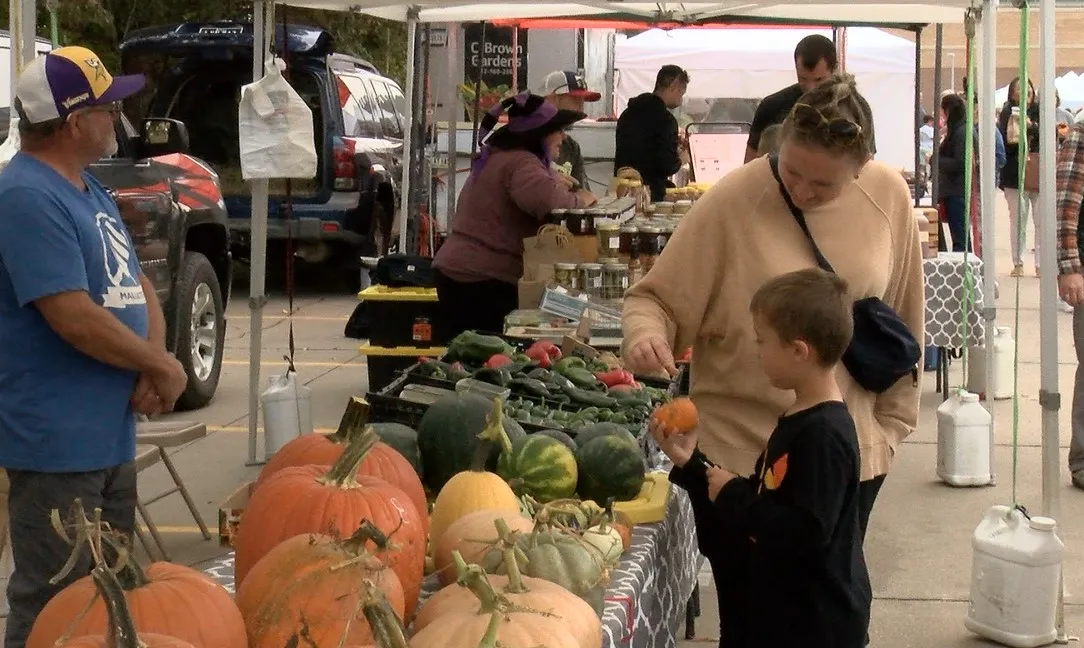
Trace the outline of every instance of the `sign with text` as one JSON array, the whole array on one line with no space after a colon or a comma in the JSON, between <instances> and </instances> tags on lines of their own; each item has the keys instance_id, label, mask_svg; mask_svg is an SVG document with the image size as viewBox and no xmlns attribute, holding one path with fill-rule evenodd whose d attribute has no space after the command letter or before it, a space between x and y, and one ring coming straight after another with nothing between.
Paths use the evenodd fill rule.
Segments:
<instances>
[{"instance_id":1,"label":"sign with text","mask_svg":"<svg viewBox=\"0 0 1084 648\"><path fill-rule=\"evenodd\" d=\"M474 85L481 64L481 81L489 89L503 93L511 88L513 65L518 66L517 75L517 91L527 89L528 29L519 29L516 52L513 52L513 28L488 25L483 29L481 24L474 23L464 26L465 55L464 60L464 83Z\"/></svg>"}]
</instances>

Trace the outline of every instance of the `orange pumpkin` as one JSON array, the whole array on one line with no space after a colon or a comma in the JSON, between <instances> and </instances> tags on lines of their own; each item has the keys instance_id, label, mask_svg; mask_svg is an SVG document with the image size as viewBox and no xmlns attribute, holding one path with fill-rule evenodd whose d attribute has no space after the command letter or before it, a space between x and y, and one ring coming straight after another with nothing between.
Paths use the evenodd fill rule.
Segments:
<instances>
[{"instance_id":1,"label":"orange pumpkin","mask_svg":"<svg viewBox=\"0 0 1084 648\"><path fill-rule=\"evenodd\" d=\"M501 645L513 648L528 648L536 646L571 648L584 645L572 632L569 623L560 616L551 616L540 611L520 611L511 609L506 599L502 599L477 565L471 565L470 571L475 577L459 579L478 600L469 606L448 609L435 615L440 622L433 622L413 635L409 648L472 648ZM558 604L556 608L559 613L565 608Z\"/></svg>"},{"instance_id":2,"label":"orange pumpkin","mask_svg":"<svg viewBox=\"0 0 1084 648\"><path fill-rule=\"evenodd\" d=\"M499 509L482 509L468 514L453 523L441 537L434 542L433 555L434 564L442 585L448 585L455 582L457 578L453 552L458 551L466 561L473 562L480 561L501 538L494 525L496 519L504 519L511 531L528 533L534 528L534 522L517 511L510 511Z\"/></svg>"},{"instance_id":3,"label":"orange pumpkin","mask_svg":"<svg viewBox=\"0 0 1084 648\"><path fill-rule=\"evenodd\" d=\"M402 490L379 478L357 474L359 466L376 441L376 434L368 427L345 451L331 468L312 465L283 469L253 493L241 519L235 541L235 570L237 587L241 587L253 566L281 542L300 534L319 533L341 538L350 537L366 519L388 537L395 549L386 554L384 561L398 576L404 591L407 618L412 615L419 595L424 567L426 539L422 515Z\"/></svg>"},{"instance_id":4,"label":"orange pumpkin","mask_svg":"<svg viewBox=\"0 0 1084 648\"><path fill-rule=\"evenodd\" d=\"M652 414L652 423L660 427L667 433L676 433L683 434L693 431L699 423L699 419L697 410L691 399L686 397L679 397L656 408Z\"/></svg>"},{"instance_id":5,"label":"orange pumpkin","mask_svg":"<svg viewBox=\"0 0 1084 648\"><path fill-rule=\"evenodd\" d=\"M413 622L414 632L420 632L433 623L440 623L444 616L454 613L478 612L479 600L470 588L483 589L479 583L470 584L477 579L487 579L493 589L517 607L549 615L561 620L577 639L579 648L597 648L602 643L602 632L600 619L591 606L582 599L559 585L543 579L521 576L519 570L514 568L509 576L487 576L479 570L469 568L461 556L454 564L456 573L462 582L440 590L427 599Z\"/></svg>"},{"instance_id":6,"label":"orange pumpkin","mask_svg":"<svg viewBox=\"0 0 1084 648\"><path fill-rule=\"evenodd\" d=\"M189 643L175 637L154 633L137 634L135 625L129 612L122 589L112 572L103 564L95 568L90 577L108 610L108 627L103 635L85 635L77 636L49 645L61 648L195 648Z\"/></svg>"},{"instance_id":7,"label":"orange pumpkin","mask_svg":"<svg viewBox=\"0 0 1084 648\"><path fill-rule=\"evenodd\" d=\"M626 551L631 545L631 539L632 529L634 525L629 516L623 512L613 512L612 519L610 523L613 528L617 530L621 537L623 547Z\"/></svg>"},{"instance_id":8,"label":"orange pumpkin","mask_svg":"<svg viewBox=\"0 0 1084 648\"><path fill-rule=\"evenodd\" d=\"M405 611L404 593L398 577L364 547L370 541L387 544L382 534L366 522L349 540L339 540L323 535L298 535L279 544L256 563L237 592L237 604L245 621L249 637L249 648L277 648L299 642L302 636L314 646L336 646L345 634L348 644L364 644L373 642L374 636L360 608L364 596L357 584L366 579L373 583L387 599L396 615L402 616Z\"/></svg>"},{"instance_id":9,"label":"orange pumpkin","mask_svg":"<svg viewBox=\"0 0 1084 648\"><path fill-rule=\"evenodd\" d=\"M120 573L120 585L127 610L135 624L143 631L174 637L183 644L201 648L244 648L248 646L244 622L230 594L200 571L181 565L158 561L142 569L130 557ZM97 588L92 575L73 582L54 596L37 617L26 643L26 648L53 648L94 597ZM100 596L70 631L72 638L106 634L110 620L110 611Z\"/></svg>"}]
</instances>

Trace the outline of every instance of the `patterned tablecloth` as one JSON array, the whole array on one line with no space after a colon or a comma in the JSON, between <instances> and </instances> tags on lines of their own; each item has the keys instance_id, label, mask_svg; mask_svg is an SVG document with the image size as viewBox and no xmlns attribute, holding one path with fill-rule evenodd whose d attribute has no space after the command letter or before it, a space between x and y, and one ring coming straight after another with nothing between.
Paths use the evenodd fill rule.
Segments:
<instances>
[{"instance_id":1,"label":"patterned tablecloth","mask_svg":"<svg viewBox=\"0 0 1084 648\"><path fill-rule=\"evenodd\" d=\"M668 501L665 518L661 523L640 525L634 527L631 546L611 574L603 617L603 648L670 648L676 645L676 633L697 580L701 559L696 543L692 510L687 495L681 489L673 488ZM232 552L197 566L230 592L234 593L234 559ZM422 599L436 589L436 577L429 577L423 585Z\"/></svg>"},{"instance_id":2,"label":"patterned tablecloth","mask_svg":"<svg viewBox=\"0 0 1084 648\"><path fill-rule=\"evenodd\" d=\"M970 269L965 272L964 254L943 252L935 258L924 259L923 266L925 281L925 345L958 349L964 346L962 320L961 316L965 293L965 282L969 280L973 288L967 320L968 346L978 346L984 344L985 330L982 319L983 297L982 269L983 261L973 254L966 255Z\"/></svg>"}]
</instances>

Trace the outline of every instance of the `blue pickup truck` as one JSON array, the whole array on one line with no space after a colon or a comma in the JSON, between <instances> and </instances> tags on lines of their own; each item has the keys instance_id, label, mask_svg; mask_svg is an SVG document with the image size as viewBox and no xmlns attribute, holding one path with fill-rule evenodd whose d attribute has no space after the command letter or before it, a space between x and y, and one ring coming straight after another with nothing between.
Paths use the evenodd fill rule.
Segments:
<instances>
[{"instance_id":1,"label":"blue pickup truck","mask_svg":"<svg viewBox=\"0 0 1084 648\"><path fill-rule=\"evenodd\" d=\"M294 219L286 219L285 181L272 181L269 224L269 254L292 233L297 257L312 263L335 263L356 278L360 256L372 256L386 251L394 231L394 218L399 204L404 130L409 127L405 98L397 83L384 76L366 60L335 53L332 35L324 29L297 25L278 25L274 48L281 53L285 42L290 83L312 108L319 173L313 180L292 181L291 193ZM132 31L120 46L124 71L146 73L150 87L137 101L141 116L177 119L188 125L192 154L213 165L221 180L235 258L247 259L251 227L250 187L241 179L238 134L238 107L241 87L252 80L253 25L228 21L186 23Z\"/></svg>"}]
</instances>

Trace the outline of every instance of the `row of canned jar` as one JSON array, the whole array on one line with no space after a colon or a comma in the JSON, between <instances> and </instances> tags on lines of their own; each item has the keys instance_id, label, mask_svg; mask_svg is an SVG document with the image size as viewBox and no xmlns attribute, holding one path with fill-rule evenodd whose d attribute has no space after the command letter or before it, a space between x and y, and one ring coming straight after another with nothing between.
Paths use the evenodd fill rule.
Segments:
<instances>
[{"instance_id":1,"label":"row of canned jar","mask_svg":"<svg viewBox=\"0 0 1084 648\"><path fill-rule=\"evenodd\" d=\"M630 284L630 276L629 265L616 258L604 258L598 263L558 263L554 265L554 283L573 294L586 293L590 299L607 300L621 300Z\"/></svg>"},{"instance_id":2,"label":"row of canned jar","mask_svg":"<svg viewBox=\"0 0 1084 648\"><path fill-rule=\"evenodd\" d=\"M550 213L550 222L564 226L574 235L590 235L598 233L599 228L604 228L613 221L614 215L603 208L593 208L591 209L557 209ZM648 205L644 211L637 210L636 219L660 219L664 220L679 219L691 209L692 201L682 200L675 203L667 202L661 202Z\"/></svg>"}]
</instances>

